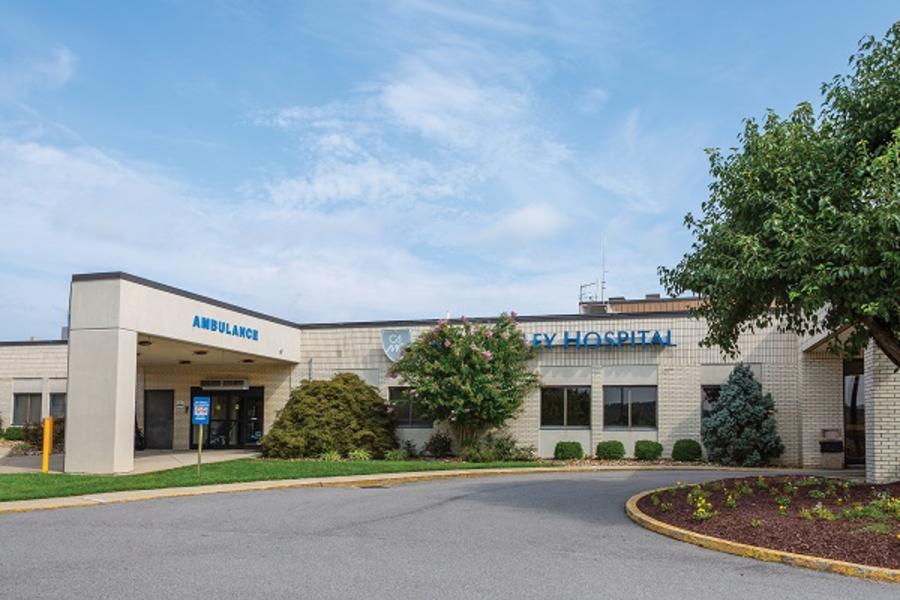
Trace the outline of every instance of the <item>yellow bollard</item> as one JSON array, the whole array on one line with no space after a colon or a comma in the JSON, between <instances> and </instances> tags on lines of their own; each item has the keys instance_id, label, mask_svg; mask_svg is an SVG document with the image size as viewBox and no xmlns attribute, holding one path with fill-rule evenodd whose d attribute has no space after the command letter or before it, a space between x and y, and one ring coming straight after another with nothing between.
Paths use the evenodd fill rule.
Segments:
<instances>
[{"instance_id":1,"label":"yellow bollard","mask_svg":"<svg viewBox=\"0 0 900 600\"><path fill-rule=\"evenodd\" d=\"M42 473L49 473L49 464L53 446L53 417L45 417L43 424L43 437L42 460Z\"/></svg>"}]
</instances>

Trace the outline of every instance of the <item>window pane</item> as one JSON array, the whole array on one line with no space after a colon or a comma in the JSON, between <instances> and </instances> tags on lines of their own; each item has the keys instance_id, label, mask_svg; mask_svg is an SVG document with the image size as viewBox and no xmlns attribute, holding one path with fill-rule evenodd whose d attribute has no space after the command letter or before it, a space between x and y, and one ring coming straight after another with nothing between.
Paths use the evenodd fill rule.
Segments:
<instances>
[{"instance_id":1,"label":"window pane","mask_svg":"<svg viewBox=\"0 0 900 600\"><path fill-rule=\"evenodd\" d=\"M567 426L575 427L586 426L590 426L591 390L589 387L567 388Z\"/></svg>"},{"instance_id":2,"label":"window pane","mask_svg":"<svg viewBox=\"0 0 900 600\"><path fill-rule=\"evenodd\" d=\"M30 400L27 394L14 394L14 407L12 425L23 425L27 423L28 419L29 404Z\"/></svg>"},{"instance_id":3,"label":"window pane","mask_svg":"<svg viewBox=\"0 0 900 600\"><path fill-rule=\"evenodd\" d=\"M603 388L604 392L604 427L628 427L628 413L625 395L621 387L607 386Z\"/></svg>"},{"instance_id":4,"label":"window pane","mask_svg":"<svg viewBox=\"0 0 900 600\"><path fill-rule=\"evenodd\" d=\"M421 415L418 410L415 401L410 403L409 410L410 414L409 421L411 427L415 427L428 428L433 427L433 421Z\"/></svg>"},{"instance_id":5,"label":"window pane","mask_svg":"<svg viewBox=\"0 0 900 600\"><path fill-rule=\"evenodd\" d=\"M548 387L541 389L541 427L556 426L564 426L564 388L557 388Z\"/></svg>"},{"instance_id":6,"label":"window pane","mask_svg":"<svg viewBox=\"0 0 900 600\"><path fill-rule=\"evenodd\" d=\"M408 396L410 388L406 386L393 386L388 388L388 395L390 403L393 405L394 409L393 415L398 427L407 427L411 425L412 419L412 409L410 400Z\"/></svg>"},{"instance_id":7,"label":"window pane","mask_svg":"<svg viewBox=\"0 0 900 600\"><path fill-rule=\"evenodd\" d=\"M55 419L64 418L66 414L66 393L50 393L50 415Z\"/></svg>"},{"instance_id":8,"label":"window pane","mask_svg":"<svg viewBox=\"0 0 900 600\"><path fill-rule=\"evenodd\" d=\"M633 387L629 389L630 393L631 409L631 427L656 428L656 413L657 391L657 387Z\"/></svg>"},{"instance_id":9,"label":"window pane","mask_svg":"<svg viewBox=\"0 0 900 600\"><path fill-rule=\"evenodd\" d=\"M706 418L711 410L713 403L718 400L721 388L719 385L705 385L701 387L701 410L702 418Z\"/></svg>"}]
</instances>

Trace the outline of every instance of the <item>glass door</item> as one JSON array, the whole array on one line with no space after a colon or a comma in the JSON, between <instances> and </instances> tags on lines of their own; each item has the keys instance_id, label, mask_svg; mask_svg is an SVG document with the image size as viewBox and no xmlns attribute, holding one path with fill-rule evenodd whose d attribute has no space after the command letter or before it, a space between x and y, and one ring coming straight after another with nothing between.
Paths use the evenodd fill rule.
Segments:
<instances>
[{"instance_id":1,"label":"glass door","mask_svg":"<svg viewBox=\"0 0 900 600\"><path fill-rule=\"evenodd\" d=\"M192 398L198 396L209 396L211 400L209 425L204 428L204 447L211 449L249 447L257 446L261 443L263 418L264 396L263 387L253 387L247 390L225 391L204 391L200 388L192 388ZM196 448L199 426L191 426L190 447Z\"/></svg>"},{"instance_id":2,"label":"glass door","mask_svg":"<svg viewBox=\"0 0 900 600\"><path fill-rule=\"evenodd\" d=\"M846 361L844 365L844 418L845 446L845 464L850 465L860 465L865 464L866 453L865 444L865 391L863 381L863 361L858 359L851 361Z\"/></svg>"}]
</instances>

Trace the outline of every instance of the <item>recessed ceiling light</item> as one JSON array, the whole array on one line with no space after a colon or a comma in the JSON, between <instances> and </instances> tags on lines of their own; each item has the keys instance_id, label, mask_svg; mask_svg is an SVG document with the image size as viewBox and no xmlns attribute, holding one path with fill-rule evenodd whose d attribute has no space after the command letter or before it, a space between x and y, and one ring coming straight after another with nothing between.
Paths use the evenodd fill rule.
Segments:
<instances>
[{"instance_id":1,"label":"recessed ceiling light","mask_svg":"<svg viewBox=\"0 0 900 600\"><path fill-rule=\"evenodd\" d=\"M186 365L191 364L191 361L189 360L179 360L179 364Z\"/></svg>"},{"instance_id":2,"label":"recessed ceiling light","mask_svg":"<svg viewBox=\"0 0 900 600\"><path fill-rule=\"evenodd\" d=\"M245 359L242 359L242 362L246 364L254 363L255 362L254 359L250 359L249 358Z\"/></svg>"},{"instance_id":3,"label":"recessed ceiling light","mask_svg":"<svg viewBox=\"0 0 900 600\"><path fill-rule=\"evenodd\" d=\"M138 340L138 345L143 346L149 346L153 343L149 340L140 340L139 342Z\"/></svg>"},{"instance_id":4,"label":"recessed ceiling light","mask_svg":"<svg viewBox=\"0 0 900 600\"><path fill-rule=\"evenodd\" d=\"M196 350L192 352L194 353L192 354L199 356L203 356L209 353L205 350Z\"/></svg>"}]
</instances>

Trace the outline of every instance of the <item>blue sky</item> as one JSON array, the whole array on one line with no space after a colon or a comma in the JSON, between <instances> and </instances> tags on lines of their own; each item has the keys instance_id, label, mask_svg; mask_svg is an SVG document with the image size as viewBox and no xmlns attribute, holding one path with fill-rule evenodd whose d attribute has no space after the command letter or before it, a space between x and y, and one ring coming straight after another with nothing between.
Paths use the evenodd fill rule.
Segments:
<instances>
[{"instance_id":1,"label":"blue sky","mask_svg":"<svg viewBox=\"0 0 900 600\"><path fill-rule=\"evenodd\" d=\"M898 15L894 2L495 2L0 2L0 272L0 339L53 338L66 319L70 274L119 269L301 322L496 314L511 309L530 314L576 311L579 284L598 279L602 239L607 241L608 295L636 296L660 290L656 268L674 262L690 247L681 219L703 202L709 181L703 148L733 146L743 118L761 116L768 107L784 114L802 99L818 102L819 83L842 71L860 36L883 34Z\"/></svg>"}]
</instances>

